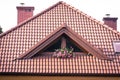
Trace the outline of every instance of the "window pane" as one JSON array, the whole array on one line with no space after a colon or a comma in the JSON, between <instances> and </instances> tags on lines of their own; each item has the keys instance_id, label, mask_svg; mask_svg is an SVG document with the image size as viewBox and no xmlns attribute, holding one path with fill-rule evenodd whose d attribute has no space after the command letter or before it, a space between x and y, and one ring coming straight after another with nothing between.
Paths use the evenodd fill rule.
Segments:
<instances>
[{"instance_id":1,"label":"window pane","mask_svg":"<svg viewBox=\"0 0 120 80\"><path fill-rule=\"evenodd\" d=\"M116 53L120 53L120 41L114 41L113 44L114 50Z\"/></svg>"}]
</instances>

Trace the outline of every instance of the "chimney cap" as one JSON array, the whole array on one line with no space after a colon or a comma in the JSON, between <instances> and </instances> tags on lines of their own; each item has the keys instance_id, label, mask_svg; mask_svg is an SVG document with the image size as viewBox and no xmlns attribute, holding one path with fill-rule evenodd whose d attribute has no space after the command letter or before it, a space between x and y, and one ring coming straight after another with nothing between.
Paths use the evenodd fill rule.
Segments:
<instances>
[{"instance_id":1,"label":"chimney cap","mask_svg":"<svg viewBox=\"0 0 120 80\"><path fill-rule=\"evenodd\" d=\"M16 6L17 10L21 9L25 9L23 10L28 9L34 10L34 6L17 6L17 8Z\"/></svg>"},{"instance_id":2,"label":"chimney cap","mask_svg":"<svg viewBox=\"0 0 120 80\"><path fill-rule=\"evenodd\" d=\"M22 6L26 4L24 3L20 3L21 6L22 4Z\"/></svg>"},{"instance_id":3,"label":"chimney cap","mask_svg":"<svg viewBox=\"0 0 120 80\"><path fill-rule=\"evenodd\" d=\"M117 17L103 17L103 21L106 20L111 20L115 21L119 18Z\"/></svg>"},{"instance_id":4,"label":"chimney cap","mask_svg":"<svg viewBox=\"0 0 120 80\"><path fill-rule=\"evenodd\" d=\"M25 6L25 3L21 2L23 3L20 3L20 6L16 6L17 9L29 9L34 10L34 6Z\"/></svg>"},{"instance_id":5,"label":"chimney cap","mask_svg":"<svg viewBox=\"0 0 120 80\"><path fill-rule=\"evenodd\" d=\"M113 20L115 21L119 18L117 17L111 17L109 13L104 15L106 16L102 18L104 19L102 20Z\"/></svg>"},{"instance_id":6,"label":"chimney cap","mask_svg":"<svg viewBox=\"0 0 120 80\"><path fill-rule=\"evenodd\" d=\"M109 17L111 15L109 14L105 14L106 17Z\"/></svg>"}]
</instances>

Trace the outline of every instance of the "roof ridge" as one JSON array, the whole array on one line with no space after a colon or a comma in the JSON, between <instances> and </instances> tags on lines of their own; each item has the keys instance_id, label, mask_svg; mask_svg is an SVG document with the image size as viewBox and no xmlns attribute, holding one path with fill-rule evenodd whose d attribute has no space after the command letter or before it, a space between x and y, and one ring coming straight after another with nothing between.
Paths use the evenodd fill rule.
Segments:
<instances>
[{"instance_id":1,"label":"roof ridge","mask_svg":"<svg viewBox=\"0 0 120 80\"><path fill-rule=\"evenodd\" d=\"M119 35L120 35L120 32L115 30L114 30L100 21L99 21L92 17L83 12L76 8L70 5L63 1L61 1L57 2L57 3L52 5L52 6L49 7L37 14L27 19L14 27L7 31L1 34L0 33L0 38L5 35L20 27L22 26L20 25L24 25L27 21L28 22L33 19L41 15L47 11L51 9L59 4L63 4L69 7L79 13L83 15L84 16L85 16L90 19L103 26L113 32Z\"/></svg>"},{"instance_id":2,"label":"roof ridge","mask_svg":"<svg viewBox=\"0 0 120 80\"><path fill-rule=\"evenodd\" d=\"M113 32L119 35L120 35L120 32L116 30L113 29L107 25L106 25L100 21L96 19L91 16L88 15L82 11L81 11L78 9L64 2L62 2L63 4L69 7L77 12L83 14L81 15L85 16L90 19L103 26Z\"/></svg>"}]
</instances>

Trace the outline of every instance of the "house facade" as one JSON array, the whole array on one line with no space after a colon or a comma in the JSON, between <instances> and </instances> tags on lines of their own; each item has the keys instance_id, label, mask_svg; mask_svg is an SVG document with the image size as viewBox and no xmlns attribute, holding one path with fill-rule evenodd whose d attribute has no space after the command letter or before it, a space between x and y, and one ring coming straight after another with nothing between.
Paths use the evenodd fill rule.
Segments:
<instances>
[{"instance_id":1,"label":"house facade","mask_svg":"<svg viewBox=\"0 0 120 80\"><path fill-rule=\"evenodd\" d=\"M120 56L118 51L117 55L114 49L114 42L120 40L120 33L101 22L82 12L69 5L64 2L61 1L59 2L40 13L22 22L20 21L17 26L10 30L0 35L0 75L4 76L9 75L13 76L18 75L38 75L42 77L44 76L53 77L52 79L56 77L61 78L60 76L68 78L75 79L80 78L80 76L112 76L112 77L120 75ZM57 49L64 52L59 54L60 56L53 56ZM72 56L68 57L70 52L72 46ZM29 7L29 8L28 12L34 10L34 8ZM62 53L66 53L67 56L62 56ZM75 76L73 78L69 77L71 76ZM23 78L23 76L20 77ZM103 77L99 78L100 79Z\"/></svg>"}]
</instances>

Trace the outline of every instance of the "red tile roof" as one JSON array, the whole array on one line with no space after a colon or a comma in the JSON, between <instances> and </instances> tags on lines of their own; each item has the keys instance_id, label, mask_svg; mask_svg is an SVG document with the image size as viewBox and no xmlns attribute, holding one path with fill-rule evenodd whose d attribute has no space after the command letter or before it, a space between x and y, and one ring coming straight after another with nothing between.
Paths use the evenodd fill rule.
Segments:
<instances>
[{"instance_id":1,"label":"red tile roof","mask_svg":"<svg viewBox=\"0 0 120 80\"><path fill-rule=\"evenodd\" d=\"M50 74L98 74L120 74L120 55L115 55L112 43L114 42L112 41L120 40L120 33L118 32L98 21L69 5L63 2L58 2L58 3L54 5L46 10L31 18L18 25L14 28L0 35L0 65L0 73L29 73ZM93 56L78 56L74 58L63 59L55 58L51 57L53 56L40 56L36 58L33 58L16 60L19 56L25 54L25 53L35 49L34 45L35 46L40 44L36 44L41 42L45 40L47 40L49 35L53 35L53 33L64 23L66 23L73 32L77 34L77 35L82 38L79 38L85 40L86 44L89 44L94 47L92 47L93 51L96 51L93 49L97 49L97 51L101 54L103 54L108 57L113 59L112 61L99 59ZM101 53L100 49L104 52ZM29 54L31 53L26 53ZM94 54L96 53L91 53Z\"/></svg>"}]
</instances>

